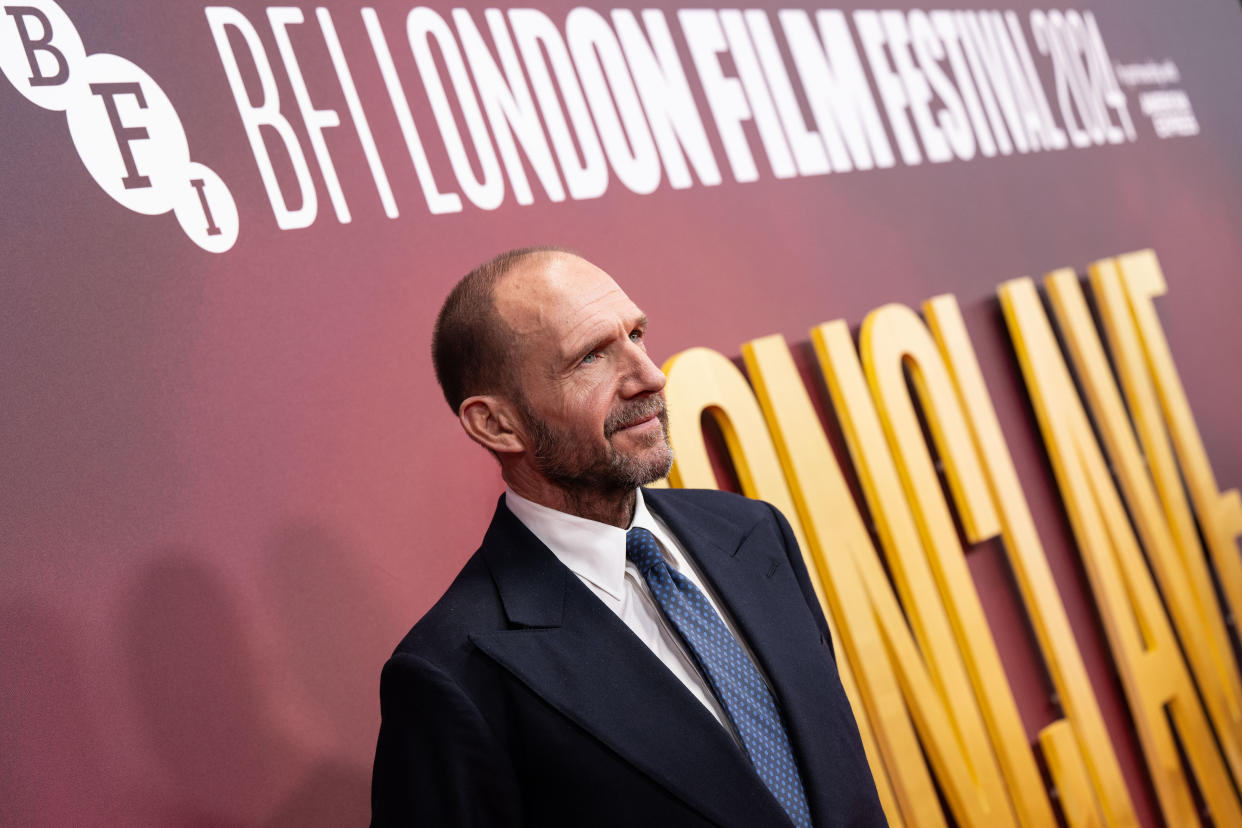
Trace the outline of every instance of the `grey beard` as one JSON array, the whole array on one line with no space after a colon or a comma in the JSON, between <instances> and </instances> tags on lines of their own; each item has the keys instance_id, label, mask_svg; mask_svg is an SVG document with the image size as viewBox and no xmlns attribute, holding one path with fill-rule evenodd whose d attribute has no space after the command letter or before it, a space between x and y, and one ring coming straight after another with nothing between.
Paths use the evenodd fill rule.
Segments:
<instances>
[{"instance_id":1,"label":"grey beard","mask_svg":"<svg viewBox=\"0 0 1242 828\"><path fill-rule=\"evenodd\" d=\"M604 434L610 443L605 455L594 454L574 444L540 418L522 402L520 407L533 441L533 458L537 469L548 479L574 498L593 499L602 496L624 494L665 476L671 468L673 457L668 441L668 419L663 398L652 396L611 413L604 424ZM661 425L666 452L654 461L643 460L617 451L611 444L611 437L626 424L655 414Z\"/></svg>"}]
</instances>

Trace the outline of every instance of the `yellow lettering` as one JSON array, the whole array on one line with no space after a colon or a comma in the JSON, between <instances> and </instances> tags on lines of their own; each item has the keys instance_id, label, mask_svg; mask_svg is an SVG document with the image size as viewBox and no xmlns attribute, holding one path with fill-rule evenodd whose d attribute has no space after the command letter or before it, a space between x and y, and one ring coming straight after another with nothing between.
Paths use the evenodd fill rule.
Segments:
<instances>
[{"instance_id":1,"label":"yellow lettering","mask_svg":"<svg viewBox=\"0 0 1242 828\"><path fill-rule=\"evenodd\" d=\"M668 379L665 394L670 416L670 440L674 448L675 462L667 477L674 488L719 488L701 428L701 417L706 413L719 425L744 494L767 501L778 508L789 521L799 543L805 548L805 539L771 438L752 390L737 367L722 355L710 349L695 347L673 356L662 367Z\"/></svg>"},{"instance_id":2,"label":"yellow lettering","mask_svg":"<svg viewBox=\"0 0 1242 828\"><path fill-rule=\"evenodd\" d=\"M940 797L962 826L1051 825L1053 813L967 565L953 514L970 544L1000 536L1065 717L1044 727L1037 738L1065 821L1071 828L1136 827L1134 808L956 301L943 295L923 305L926 326L909 307L886 305L867 316L857 349L844 321L813 328L811 339L886 559L881 563L862 514L782 336L763 337L741 346L754 390L735 364L714 350L693 348L667 361L670 436L677 458L667 482L676 487L717 487L702 424L705 415L718 424L744 494L770 501L788 517L837 644L838 666L891 825L945 826ZM1145 250L1092 265L1091 280L1116 379L1075 273L1064 269L1046 277L1049 298L1102 442L1097 440L1033 282L1023 278L999 286L1002 308L1166 822L1177 826L1199 824L1188 769L1216 824L1242 825L1242 677L1213 583L1213 567L1233 616L1242 618L1242 562L1235 540L1242 532L1242 495L1219 491L1152 302L1167 289L1154 253ZM929 445L944 466L943 486Z\"/></svg>"},{"instance_id":3,"label":"yellow lettering","mask_svg":"<svg viewBox=\"0 0 1242 828\"><path fill-rule=\"evenodd\" d=\"M1099 608L1166 822L1179 826L1199 823L1169 720L1175 726L1208 806L1218 824L1242 824L1242 813L1172 631L1121 502L1077 396L1034 287L1029 278L1004 283L1000 290L1001 302L1066 507Z\"/></svg>"},{"instance_id":4,"label":"yellow lettering","mask_svg":"<svg viewBox=\"0 0 1242 828\"><path fill-rule=\"evenodd\" d=\"M1154 252L1148 250L1118 257L1116 263L1137 335L1170 437L1216 571L1234 618L1242 618L1242 563L1235 540L1242 532L1242 499L1236 489L1220 493L1152 300L1166 292L1167 287ZM1167 510L1181 494L1178 476L1167 453L1147 448L1161 443L1154 433L1144 441ZM1171 523L1176 527L1180 544L1188 550L1195 531L1181 515L1184 509L1172 509ZM1140 432L1155 431L1159 420L1153 416L1140 418ZM1136 383L1146 383L1136 365L1131 371ZM1116 317L1111 305L1106 310L1106 321ZM1101 272L1101 284L1110 280Z\"/></svg>"},{"instance_id":5,"label":"yellow lettering","mask_svg":"<svg viewBox=\"0 0 1242 828\"><path fill-rule=\"evenodd\" d=\"M871 545L851 550L909 708L946 799L958 823L971 826L1014 825L1015 820L967 673L906 500L852 341L843 322L834 322L812 329L812 338L883 546L903 600L900 606Z\"/></svg>"},{"instance_id":6,"label":"yellow lettering","mask_svg":"<svg viewBox=\"0 0 1242 828\"><path fill-rule=\"evenodd\" d=\"M1053 821L1051 807L991 635L905 380L907 370L922 406L968 538L974 543L999 534L998 522L973 443L946 367L926 326L910 308L890 304L872 312L865 321L860 336L860 348L871 389L918 531L918 543L888 550L890 565L898 578L912 576L925 585L923 590L909 589L911 600L903 602L910 617L928 619L944 635L948 623L962 655L1019 819L1024 826L1044 826ZM971 754L989 749L982 733L972 733ZM926 563L930 563L941 600L936 600L928 588ZM904 507L894 510L903 522L910 516ZM999 780L987 780L999 789Z\"/></svg>"},{"instance_id":7,"label":"yellow lettering","mask_svg":"<svg viewBox=\"0 0 1242 828\"><path fill-rule=\"evenodd\" d=\"M1104 825L1129 827L1138 825L1134 809L1046 557L959 308L953 296L940 296L924 304L924 314L949 368L971 432L998 515L1006 551L1066 718L1045 727L1038 737L1067 822L1076 828L1098 825L1101 821L1097 808L1102 809Z\"/></svg>"},{"instance_id":8,"label":"yellow lettering","mask_svg":"<svg viewBox=\"0 0 1242 828\"><path fill-rule=\"evenodd\" d=\"M1115 357L1142 435L1146 452L1162 475L1164 502L1173 523L1180 527L1177 543L1130 422L1075 274L1065 270L1048 277L1048 293L1108 454L1191 669L1220 742L1236 777L1242 766L1242 687L1211 582L1180 483L1176 483L1176 468L1142 358L1114 262L1106 260L1091 267L1096 293Z\"/></svg>"}]
</instances>

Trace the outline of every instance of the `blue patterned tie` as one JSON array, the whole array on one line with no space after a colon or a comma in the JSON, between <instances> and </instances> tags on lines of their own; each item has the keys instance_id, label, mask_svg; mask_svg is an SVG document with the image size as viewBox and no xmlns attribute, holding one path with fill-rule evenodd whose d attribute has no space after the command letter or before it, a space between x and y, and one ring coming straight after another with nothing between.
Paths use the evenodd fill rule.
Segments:
<instances>
[{"instance_id":1,"label":"blue patterned tie","mask_svg":"<svg viewBox=\"0 0 1242 828\"><path fill-rule=\"evenodd\" d=\"M698 588L684 576L667 565L651 532L635 526L627 532L626 555L644 577L661 611L678 632L693 656L701 672L732 722L757 773L797 827L810 828L811 821L803 787L791 747L776 702L755 665Z\"/></svg>"}]
</instances>

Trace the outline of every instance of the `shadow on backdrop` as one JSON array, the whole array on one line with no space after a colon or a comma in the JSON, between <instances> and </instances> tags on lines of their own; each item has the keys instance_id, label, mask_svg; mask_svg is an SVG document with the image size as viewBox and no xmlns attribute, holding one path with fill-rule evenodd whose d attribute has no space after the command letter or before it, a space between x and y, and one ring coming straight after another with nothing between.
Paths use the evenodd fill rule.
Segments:
<instances>
[{"instance_id":1,"label":"shadow on backdrop","mask_svg":"<svg viewBox=\"0 0 1242 828\"><path fill-rule=\"evenodd\" d=\"M297 815L296 819L278 824L366 824L370 810L369 792L371 768L379 722L378 683L380 669L412 619L403 616L390 597L392 586L372 582L357 544L337 531L311 520L290 520L278 528L269 545L264 587L276 616L288 660L298 684L298 692L317 706L321 723L340 751L337 759L317 765L308 778L310 804L291 801L276 816ZM336 822L312 822L330 808L341 815ZM324 787L336 793L336 801L325 795Z\"/></svg>"},{"instance_id":2,"label":"shadow on backdrop","mask_svg":"<svg viewBox=\"0 0 1242 828\"><path fill-rule=\"evenodd\" d=\"M270 806L274 790L284 789L299 766L310 761L274 727L274 712L267 702L247 625L225 583L191 551L169 549L150 564L130 588L124 621L131 684L148 742L167 774L172 796L163 806L165 824L183 826L256 825Z\"/></svg>"},{"instance_id":3,"label":"shadow on backdrop","mask_svg":"<svg viewBox=\"0 0 1242 828\"><path fill-rule=\"evenodd\" d=\"M0 607L0 669L4 690L0 697L0 825L115 825L116 795L104 759L108 754L96 728L96 712L92 710L92 690L76 645L84 637L51 608L21 601Z\"/></svg>"}]
</instances>

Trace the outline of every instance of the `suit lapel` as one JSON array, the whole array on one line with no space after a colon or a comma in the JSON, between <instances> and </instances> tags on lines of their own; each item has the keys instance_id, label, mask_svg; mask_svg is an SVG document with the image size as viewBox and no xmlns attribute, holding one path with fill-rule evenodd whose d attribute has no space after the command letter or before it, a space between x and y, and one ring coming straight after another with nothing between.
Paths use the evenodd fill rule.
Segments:
<instances>
[{"instance_id":1,"label":"suit lapel","mask_svg":"<svg viewBox=\"0 0 1242 828\"><path fill-rule=\"evenodd\" d=\"M842 725L829 704L830 688L839 680L831 670L831 654L814 623L784 553L781 538L771 520L748 525L739 524L687 502L673 492L643 490L648 506L666 523L693 558L766 673L777 699L798 761L815 824L828 824L832 819L825 806L825 789L834 784L834 775L825 746L837 739Z\"/></svg>"},{"instance_id":2,"label":"suit lapel","mask_svg":"<svg viewBox=\"0 0 1242 828\"><path fill-rule=\"evenodd\" d=\"M784 816L728 733L651 651L500 503L482 548L512 629L473 635L472 642L539 696L665 788L720 825L753 826L779 824Z\"/></svg>"}]
</instances>

